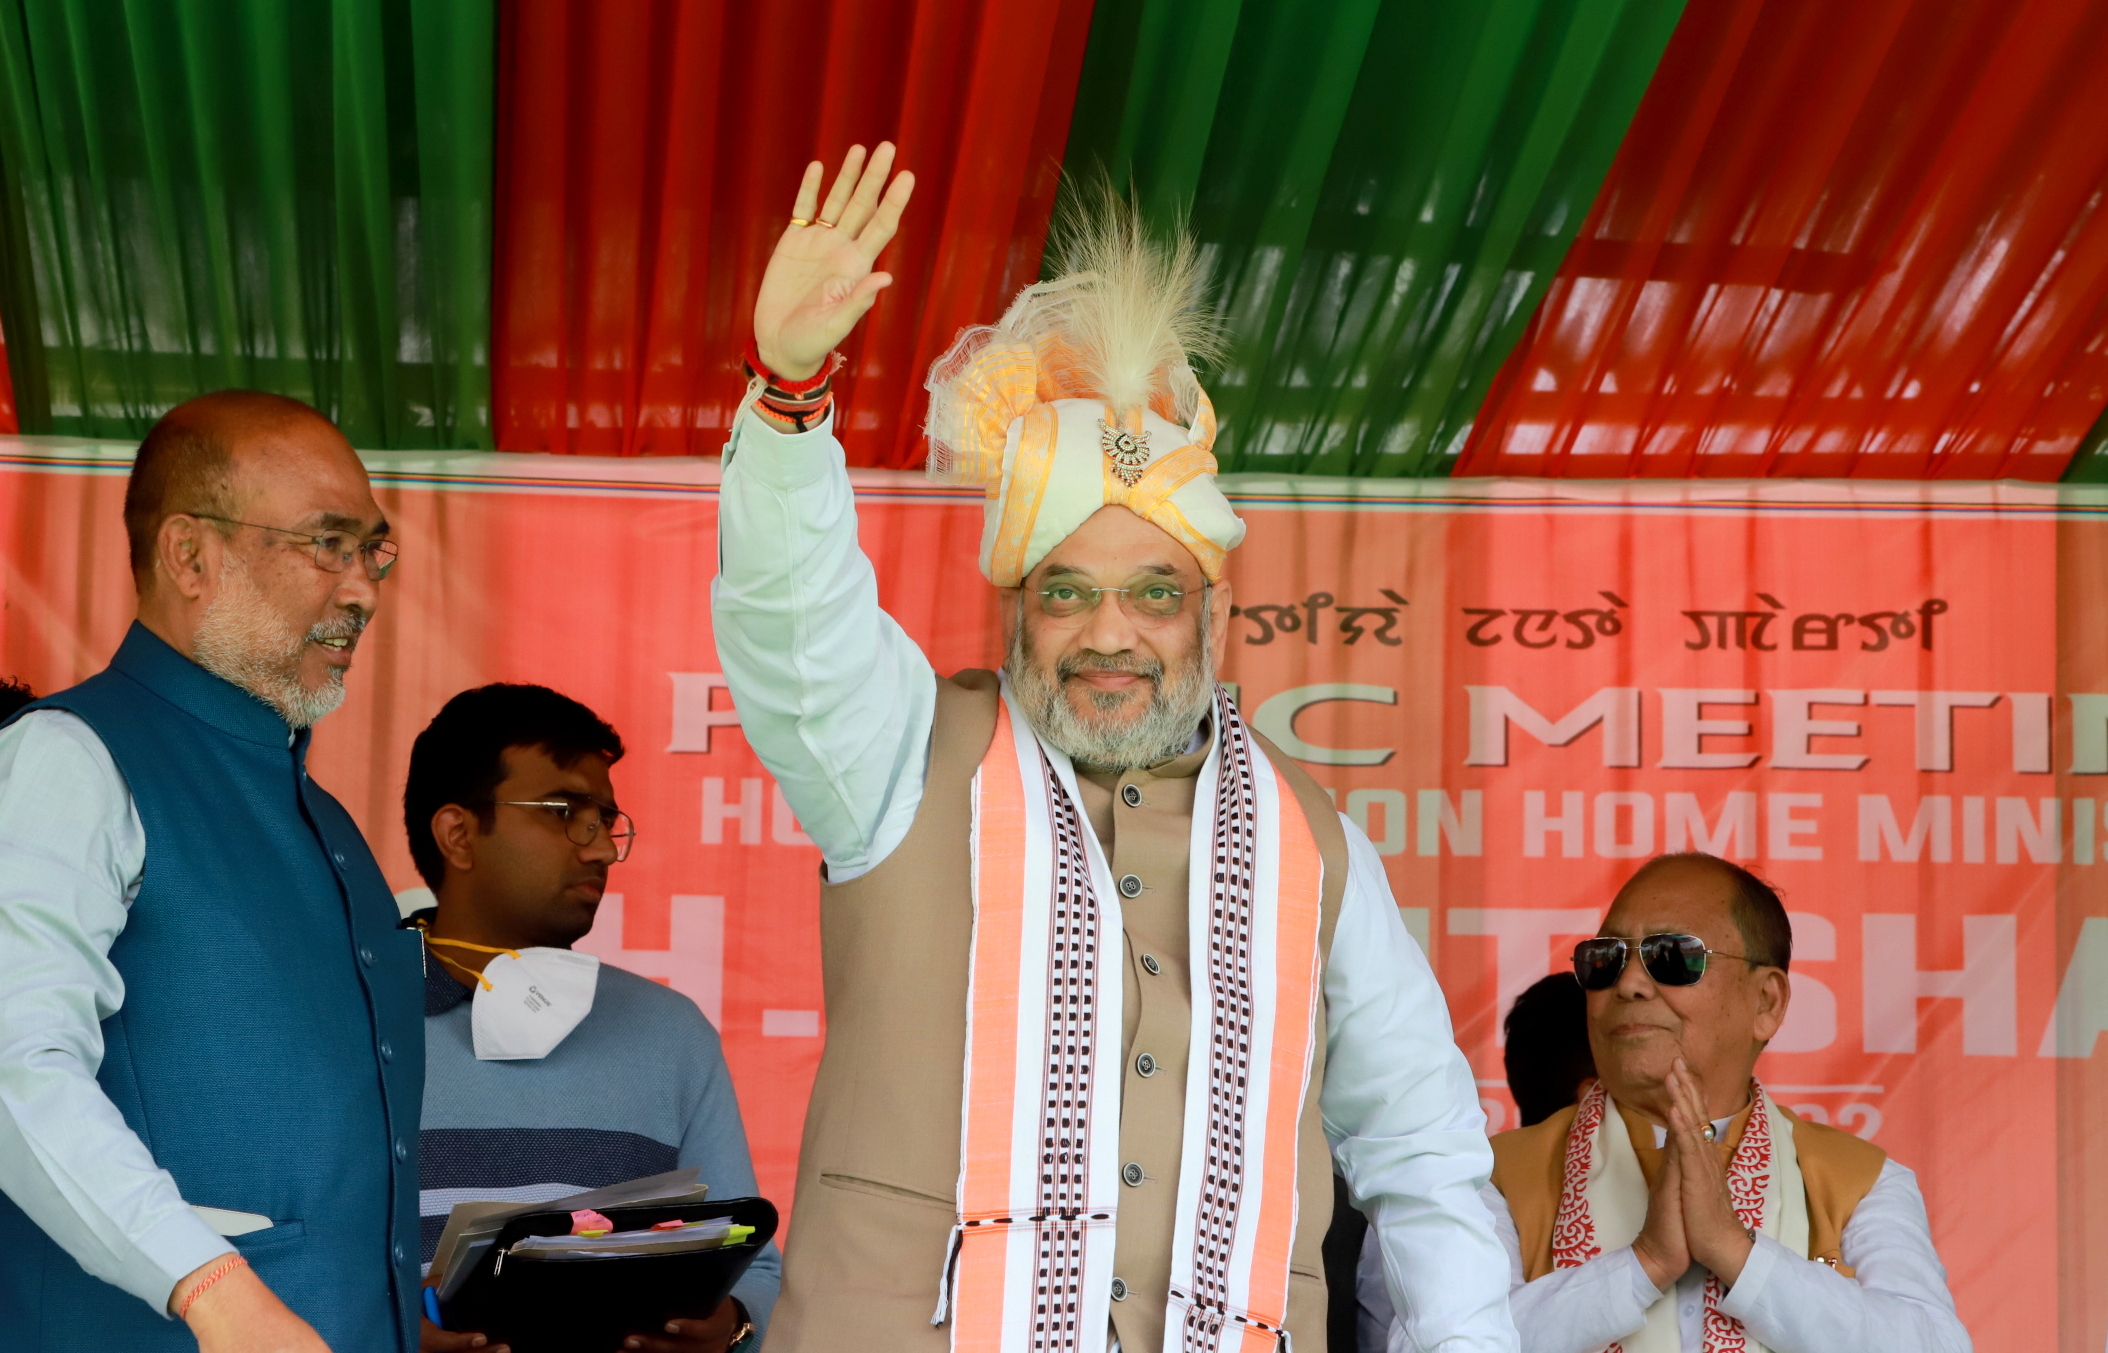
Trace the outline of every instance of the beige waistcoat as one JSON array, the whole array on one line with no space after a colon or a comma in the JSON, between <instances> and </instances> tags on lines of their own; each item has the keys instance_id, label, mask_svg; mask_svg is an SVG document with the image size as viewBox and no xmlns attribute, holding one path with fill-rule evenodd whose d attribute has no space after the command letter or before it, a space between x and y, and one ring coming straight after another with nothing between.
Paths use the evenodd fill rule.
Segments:
<instances>
[{"instance_id":1,"label":"beige waistcoat","mask_svg":"<svg viewBox=\"0 0 2108 1353\"><path fill-rule=\"evenodd\" d=\"M927 780L917 816L903 843L872 872L822 891L821 921L828 1032L807 1115L781 1295L771 1321L767 1353L829 1353L864 1347L894 1353L945 1353L950 1328L933 1325L959 1176L969 956L973 917L970 881L971 782L993 736L999 698L993 673L966 672L940 682ZM1144 882L1139 897L1121 900L1126 933L1121 1158L1144 1167L1144 1183L1121 1192L1114 1268L1130 1295L1111 1309L1125 1353L1157 1353L1162 1344L1177 1191L1191 1012L1187 960L1187 868L1193 797L1203 751L1113 778L1079 781L1083 804L1117 878L1132 873ZM1331 1160L1317 1105L1325 1051L1321 1024L1300 1126L1297 1227L1292 1248L1288 1324L1297 1353L1324 1353L1326 1301L1320 1245L1331 1215ZM1348 868L1344 833L1324 791L1278 749L1257 738L1300 802L1324 861L1320 957L1328 954ZM1145 1051L1156 1061L1153 1075L1141 1076L1136 1061Z\"/></svg>"},{"instance_id":2,"label":"beige waistcoat","mask_svg":"<svg viewBox=\"0 0 2108 1353\"><path fill-rule=\"evenodd\" d=\"M1491 1181L1509 1205L1528 1282L1553 1271L1553 1236L1564 1180L1566 1143L1579 1106L1571 1105L1532 1125L1493 1136L1495 1163ZM1847 1132L1805 1120L1779 1106L1790 1125L1806 1196L1809 1227L1809 1257L1828 1263L1849 1277L1853 1269L1839 1263L1842 1233L1856 1207L1877 1182L1887 1156L1882 1149ZM1623 1118L1645 1177L1651 1186L1667 1153L1652 1146L1652 1127L1637 1112L1614 1100ZM1751 1109L1745 1106L1716 1147L1725 1163L1738 1143Z\"/></svg>"}]
</instances>

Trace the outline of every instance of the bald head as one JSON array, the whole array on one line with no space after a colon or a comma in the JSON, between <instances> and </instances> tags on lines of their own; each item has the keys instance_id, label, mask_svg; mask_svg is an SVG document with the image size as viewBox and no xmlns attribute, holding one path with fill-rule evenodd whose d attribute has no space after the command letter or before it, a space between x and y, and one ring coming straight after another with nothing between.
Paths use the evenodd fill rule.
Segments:
<instances>
[{"instance_id":1,"label":"bald head","mask_svg":"<svg viewBox=\"0 0 2108 1353\"><path fill-rule=\"evenodd\" d=\"M1765 880L1735 863L1706 853L1690 852L1658 856L1641 867L1622 887L1612 905L1654 880L1674 876L1714 880L1725 898L1748 960L1755 963L1785 969L1790 966L1792 939L1790 920L1777 891Z\"/></svg>"},{"instance_id":2,"label":"bald head","mask_svg":"<svg viewBox=\"0 0 2108 1353\"><path fill-rule=\"evenodd\" d=\"M306 455L321 441L355 460L355 454L335 426L309 405L285 396L252 390L225 390L193 398L168 411L142 441L127 486L123 510L135 583L143 593L152 574L157 537L162 523L173 514L239 519L243 514L245 462L290 432L327 432L324 438L303 438ZM216 522L223 533L231 528Z\"/></svg>"},{"instance_id":3,"label":"bald head","mask_svg":"<svg viewBox=\"0 0 2108 1353\"><path fill-rule=\"evenodd\" d=\"M1774 890L1733 862L1693 853L1662 857L1645 866L1620 890L1598 933L1626 941L1627 953L1611 984L1586 990L1591 1050L1600 1077L1613 1098L1661 1122L1667 1122L1670 1073L1680 1058L1701 1088L1708 1120L1732 1115L1746 1103L1755 1062L1783 1023L1790 1004L1790 931ZM1661 980L1632 950L1650 935L1690 936L1702 942L1708 960L1694 981Z\"/></svg>"},{"instance_id":4,"label":"bald head","mask_svg":"<svg viewBox=\"0 0 2108 1353\"><path fill-rule=\"evenodd\" d=\"M184 403L162 418L143 443L126 494L125 511L142 626L200 666L273 706L292 727L306 727L337 706L359 638L380 602L380 584L394 555L388 526L357 453L329 420L294 399L251 391L223 391Z\"/></svg>"}]
</instances>

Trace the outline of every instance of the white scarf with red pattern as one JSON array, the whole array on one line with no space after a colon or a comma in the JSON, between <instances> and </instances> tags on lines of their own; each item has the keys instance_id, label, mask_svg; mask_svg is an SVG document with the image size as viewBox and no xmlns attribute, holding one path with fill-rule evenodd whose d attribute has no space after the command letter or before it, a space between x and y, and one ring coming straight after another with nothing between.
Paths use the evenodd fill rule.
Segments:
<instances>
[{"instance_id":1,"label":"white scarf with red pattern","mask_svg":"<svg viewBox=\"0 0 2108 1353\"><path fill-rule=\"evenodd\" d=\"M1561 1195L1553 1232L1553 1268L1568 1269L1632 1243L1645 1224L1649 1189L1623 1119L1599 1081L1584 1096L1567 1139ZM1738 1220L1801 1255L1807 1254L1809 1234L1805 1191L1789 1122L1763 1087L1752 1084L1757 1103L1728 1165L1728 1186ZM1677 1295L1673 1287L1648 1309L1645 1327L1606 1349L1604 1353L1680 1353L1683 1347L1677 1313ZM1766 1353L1737 1320L1720 1309L1725 1290L1718 1278L1708 1274L1704 1288L1703 1353Z\"/></svg>"}]
</instances>

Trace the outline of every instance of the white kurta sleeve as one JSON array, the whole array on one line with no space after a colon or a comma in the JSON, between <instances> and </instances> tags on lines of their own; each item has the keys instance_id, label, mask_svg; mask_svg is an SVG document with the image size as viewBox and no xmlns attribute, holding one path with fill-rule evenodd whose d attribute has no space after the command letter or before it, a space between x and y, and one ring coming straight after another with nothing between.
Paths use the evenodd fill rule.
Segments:
<instances>
[{"instance_id":1,"label":"white kurta sleeve","mask_svg":"<svg viewBox=\"0 0 2108 1353\"><path fill-rule=\"evenodd\" d=\"M1325 973L1327 1059L1320 1105L1337 1167L1376 1233L1389 1292L1410 1347L1429 1353L1513 1353L1519 1342L1507 1308L1510 1265L1479 1192L1490 1176L1493 1159L1471 1069L1454 1042L1446 1005L1429 964L1402 924L1375 849L1359 829L1344 818L1351 867Z\"/></svg>"},{"instance_id":2,"label":"white kurta sleeve","mask_svg":"<svg viewBox=\"0 0 2108 1353\"><path fill-rule=\"evenodd\" d=\"M1490 1184L1480 1191L1509 1260L1510 1308L1523 1348L1530 1353L1592 1353L1643 1328L1649 1307L1662 1296L1629 1246L1599 1256L1575 1268L1559 1270L1527 1283L1518 1237L1506 1199ZM1360 1353L1414 1353L1412 1343L1394 1317L1372 1231L1356 1275L1363 1336Z\"/></svg>"},{"instance_id":3,"label":"white kurta sleeve","mask_svg":"<svg viewBox=\"0 0 2108 1353\"><path fill-rule=\"evenodd\" d=\"M1554 1271L1527 1283L1519 1239L1509 1207L1498 1191L1489 1184L1480 1194L1494 1216L1496 1230L1510 1259L1511 1309L1524 1348L1533 1353L1591 1353L1644 1327L1648 1309L1664 1294L1649 1278L1630 1246L1611 1251L1576 1267Z\"/></svg>"},{"instance_id":4,"label":"white kurta sleeve","mask_svg":"<svg viewBox=\"0 0 2108 1353\"><path fill-rule=\"evenodd\" d=\"M1777 1353L1971 1353L1971 1339L1958 1318L1931 1235L1926 1210L1913 1173L1892 1160L1885 1163L1875 1185L1855 1209L1841 1236L1840 1261L1856 1271L1853 1279L1791 1252L1761 1236L1738 1280L1722 1302L1724 1311L1742 1321L1758 1340Z\"/></svg>"},{"instance_id":5,"label":"white kurta sleeve","mask_svg":"<svg viewBox=\"0 0 2108 1353\"><path fill-rule=\"evenodd\" d=\"M935 675L920 648L880 607L875 574L859 543L853 493L831 420L803 434L779 434L750 413L742 418L727 456L721 488L719 573L713 584L713 626L717 651L748 742L777 781L804 831L820 847L831 880L840 883L870 870L907 836L922 792L935 704Z\"/></svg>"},{"instance_id":6,"label":"white kurta sleeve","mask_svg":"<svg viewBox=\"0 0 2108 1353\"><path fill-rule=\"evenodd\" d=\"M104 1051L101 1023L122 1005L123 981L108 957L143 875L146 839L127 787L102 741L75 715L40 709L0 731L0 1189L89 1273L134 1294L163 1315L177 1280L234 1247L197 1217L95 1079Z\"/></svg>"}]
</instances>

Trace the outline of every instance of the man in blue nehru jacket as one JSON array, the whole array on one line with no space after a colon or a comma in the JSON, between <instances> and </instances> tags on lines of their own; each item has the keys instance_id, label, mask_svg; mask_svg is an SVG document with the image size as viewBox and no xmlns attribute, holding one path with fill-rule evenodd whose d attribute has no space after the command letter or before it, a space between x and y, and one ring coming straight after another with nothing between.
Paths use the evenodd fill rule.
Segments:
<instances>
[{"instance_id":1,"label":"man in blue nehru jacket","mask_svg":"<svg viewBox=\"0 0 2108 1353\"><path fill-rule=\"evenodd\" d=\"M396 551L359 459L340 432L309 406L278 396L227 390L177 406L148 433L132 472L123 507L138 599L137 620L103 673L31 705L0 731L0 1191L0 1346L51 1351L253 1353L401 1353L416 1346L418 1115L423 1082L418 937L396 931L391 894L354 822L305 772L310 727L342 701L344 677Z\"/></svg>"}]
</instances>

